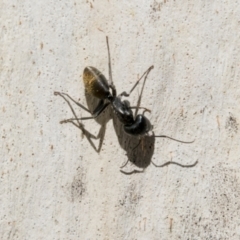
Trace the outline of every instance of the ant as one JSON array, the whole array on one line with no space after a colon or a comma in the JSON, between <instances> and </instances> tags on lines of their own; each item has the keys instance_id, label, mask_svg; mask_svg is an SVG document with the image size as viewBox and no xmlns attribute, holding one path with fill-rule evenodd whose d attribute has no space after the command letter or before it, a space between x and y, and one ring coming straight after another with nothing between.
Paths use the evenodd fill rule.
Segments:
<instances>
[{"instance_id":1,"label":"ant","mask_svg":"<svg viewBox=\"0 0 240 240\"><path fill-rule=\"evenodd\" d=\"M85 87L86 92L90 95L98 99L99 99L99 103L92 113L91 113L89 109L84 106L76 101L66 93L54 92L54 95L58 95L62 97L68 104L74 114L74 118L64 120L59 123L66 123L70 122L80 129L85 133L85 130L79 120L87 120L97 118L110 104L112 108L114 113L120 122L123 126L125 132L130 135L135 136L140 138L139 142L133 149L137 148L141 141L142 137L146 136L151 130L152 132L153 127L148 119L144 114L146 112L152 112L148 109L140 106L140 98L137 106L130 106L129 102L125 100L122 100L122 97L129 97L130 95L142 79L144 78L144 85L150 71L155 67L151 65L136 82L132 88L128 93L125 91L118 95L115 87L113 83L112 76L111 61L109 44L107 35L106 39L108 54L108 61L109 79L109 83L103 74L99 70L94 67L90 66L86 67L83 72L83 80ZM86 117L78 118L73 109L68 99L68 98L81 108L90 113L92 116ZM181 143L192 143L195 141L183 141L164 135L156 135L155 136L153 132L153 137L167 138ZM184 167L192 167L196 165L197 161L191 165L182 165L176 162L170 162L166 163L162 165L157 165L152 162L154 166L159 167L165 166L169 164L175 164ZM142 114L136 114L140 108L144 110ZM135 109L135 116L133 113L132 109ZM126 166L127 162L121 167ZM75 123L76 120L78 124ZM135 170L134 172L139 172Z\"/></svg>"}]
</instances>

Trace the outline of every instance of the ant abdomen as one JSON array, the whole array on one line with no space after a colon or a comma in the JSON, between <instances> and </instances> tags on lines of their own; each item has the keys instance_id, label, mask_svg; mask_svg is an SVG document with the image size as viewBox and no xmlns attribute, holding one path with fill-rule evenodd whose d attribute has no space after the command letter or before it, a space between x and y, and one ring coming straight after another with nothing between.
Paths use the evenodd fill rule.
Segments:
<instances>
[{"instance_id":1,"label":"ant abdomen","mask_svg":"<svg viewBox=\"0 0 240 240\"><path fill-rule=\"evenodd\" d=\"M85 87L86 91L91 95L100 99L106 99L109 95L110 94L109 90L109 86L107 80L103 74L97 69L94 67L89 66L85 68L83 72L83 80Z\"/></svg>"}]
</instances>

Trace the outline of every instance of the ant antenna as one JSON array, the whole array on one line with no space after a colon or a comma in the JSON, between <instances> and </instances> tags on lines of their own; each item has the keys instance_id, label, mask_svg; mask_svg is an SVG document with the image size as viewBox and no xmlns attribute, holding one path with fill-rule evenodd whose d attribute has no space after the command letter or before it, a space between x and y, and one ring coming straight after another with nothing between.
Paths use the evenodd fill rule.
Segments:
<instances>
[{"instance_id":1,"label":"ant antenna","mask_svg":"<svg viewBox=\"0 0 240 240\"><path fill-rule=\"evenodd\" d=\"M192 164L187 165L181 164L177 162L169 161L163 164L159 165L155 164L152 160L151 163L156 167L164 167L171 164L174 164L184 168L190 168L195 166L196 164L197 166L198 161L199 160L196 161Z\"/></svg>"},{"instance_id":2,"label":"ant antenna","mask_svg":"<svg viewBox=\"0 0 240 240\"><path fill-rule=\"evenodd\" d=\"M108 52L108 61L109 73L109 77L110 85L113 86L112 74L111 63L110 49L109 46L108 36L106 36L106 40Z\"/></svg>"},{"instance_id":3,"label":"ant antenna","mask_svg":"<svg viewBox=\"0 0 240 240\"><path fill-rule=\"evenodd\" d=\"M168 138L168 139L176 141L182 143L189 144L194 142L196 140L190 141L184 141L173 138L165 135L158 135L156 136L154 135L155 138L159 137L164 138Z\"/></svg>"}]
</instances>

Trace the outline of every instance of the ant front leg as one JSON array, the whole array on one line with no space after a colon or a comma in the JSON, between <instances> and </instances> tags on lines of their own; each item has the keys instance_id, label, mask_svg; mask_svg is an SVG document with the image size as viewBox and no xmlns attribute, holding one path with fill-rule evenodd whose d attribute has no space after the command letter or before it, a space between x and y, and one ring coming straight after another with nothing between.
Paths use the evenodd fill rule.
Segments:
<instances>
[{"instance_id":1,"label":"ant front leg","mask_svg":"<svg viewBox=\"0 0 240 240\"><path fill-rule=\"evenodd\" d=\"M130 95L139 83L141 80L142 79L144 78L144 80L141 91L140 95L138 99L137 106L135 107L131 107L136 109L135 112L134 116L136 117L137 114L139 109L141 108L140 105L142 97L143 91L147 77L150 72L154 67L153 65L149 67L137 81L129 92L130 93L126 93L125 91L120 94L120 96L122 96L129 97Z\"/></svg>"},{"instance_id":2,"label":"ant front leg","mask_svg":"<svg viewBox=\"0 0 240 240\"><path fill-rule=\"evenodd\" d=\"M137 81L129 92L128 94L126 91L125 91L120 94L120 96L122 96L129 97L130 95L139 83L144 76L144 84L142 85L145 85L145 82L147 77L150 72L154 67L153 65L149 67Z\"/></svg>"}]
</instances>

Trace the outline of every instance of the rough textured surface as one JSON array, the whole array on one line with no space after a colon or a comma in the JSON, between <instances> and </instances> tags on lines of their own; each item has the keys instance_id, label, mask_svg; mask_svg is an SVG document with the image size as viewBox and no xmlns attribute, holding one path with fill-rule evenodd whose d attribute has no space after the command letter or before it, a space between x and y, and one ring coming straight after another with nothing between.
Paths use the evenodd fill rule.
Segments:
<instances>
[{"instance_id":1,"label":"rough textured surface","mask_svg":"<svg viewBox=\"0 0 240 240\"><path fill-rule=\"evenodd\" d=\"M25 1L3 0L0 4L1 32L0 36L1 122L0 239L50 239L145 239L240 239L240 147L239 123L240 119L240 6L238 1L172 1L168 0L98 1ZM152 148L147 150L150 156L143 162L141 152L131 153L134 140L123 134L116 119L111 120L111 110L106 111L99 119L85 122L85 127L92 133L97 135L100 128L103 141L102 150L98 154L79 130L71 124L59 124L60 120L72 117L70 109L62 99L53 95L54 90L66 92L87 106L82 79L82 72L85 66L94 66L108 76L105 35L109 36L112 59L113 79L118 91L129 91L137 79L151 64L155 66L147 80L142 98L141 105L152 110L148 115L157 134L166 134L182 140L196 139L193 144L182 144L166 139L150 139ZM173 161L183 164L191 164L198 159L198 164L192 168L184 168L174 165L156 168L151 164L151 160L158 164ZM131 160L125 168L127 172L145 166L144 173L126 175L120 172L120 167L130 156ZM136 104L141 89L141 85L129 99L132 105ZM87 112L79 109L78 116L88 116ZM98 147L99 141L93 142Z\"/></svg>"}]
</instances>

